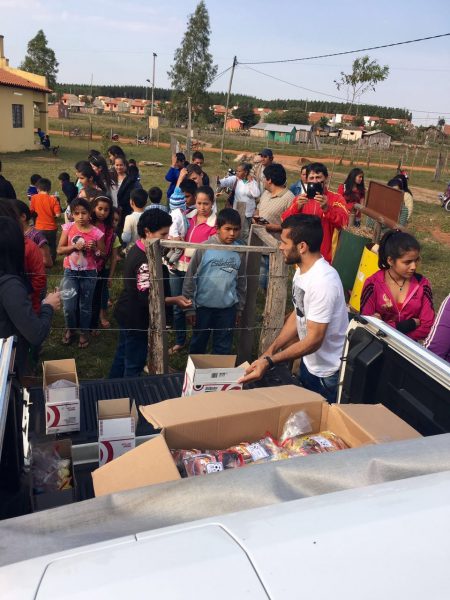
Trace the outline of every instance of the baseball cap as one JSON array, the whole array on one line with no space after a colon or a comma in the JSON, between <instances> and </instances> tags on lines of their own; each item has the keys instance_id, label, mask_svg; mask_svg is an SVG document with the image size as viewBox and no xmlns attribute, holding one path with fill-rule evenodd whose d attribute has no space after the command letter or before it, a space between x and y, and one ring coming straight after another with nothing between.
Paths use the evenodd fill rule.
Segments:
<instances>
[{"instance_id":1,"label":"baseball cap","mask_svg":"<svg viewBox=\"0 0 450 600\"><path fill-rule=\"evenodd\" d=\"M263 150L259 152L259 155L261 156L270 157L268 158L273 158L273 153L271 149L269 148L264 148Z\"/></svg>"}]
</instances>

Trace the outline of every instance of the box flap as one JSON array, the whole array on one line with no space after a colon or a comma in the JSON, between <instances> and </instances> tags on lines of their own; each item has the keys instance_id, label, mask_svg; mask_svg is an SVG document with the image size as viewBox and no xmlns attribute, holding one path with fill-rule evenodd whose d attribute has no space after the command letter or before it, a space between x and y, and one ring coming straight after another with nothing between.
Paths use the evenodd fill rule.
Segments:
<instances>
[{"instance_id":1,"label":"box flap","mask_svg":"<svg viewBox=\"0 0 450 600\"><path fill-rule=\"evenodd\" d=\"M422 436L404 421L381 404L372 405L356 404L342 404L330 406L330 412L335 411L341 413L363 430L372 441L379 444L389 442L417 438Z\"/></svg>"},{"instance_id":2,"label":"box flap","mask_svg":"<svg viewBox=\"0 0 450 600\"><path fill-rule=\"evenodd\" d=\"M95 470L92 474L95 497L121 491L174 480L181 479L172 457L162 436L159 435L114 460Z\"/></svg>"},{"instance_id":3,"label":"box flap","mask_svg":"<svg viewBox=\"0 0 450 600\"><path fill-rule=\"evenodd\" d=\"M206 394L200 394L193 397L185 397L163 401L152 405L140 406L139 409L147 421L157 428L166 428L237 414L251 413L260 409L293 405L303 401L305 402L314 401L324 403L323 398L319 395L294 385L288 385L256 389L220 392L214 392Z\"/></svg>"},{"instance_id":4,"label":"box flap","mask_svg":"<svg viewBox=\"0 0 450 600\"><path fill-rule=\"evenodd\" d=\"M129 398L121 398L119 399L103 400L99 400L97 405L98 407L98 419L105 419L129 417L130 415L130 402Z\"/></svg>"},{"instance_id":5,"label":"box flap","mask_svg":"<svg viewBox=\"0 0 450 600\"><path fill-rule=\"evenodd\" d=\"M190 358L193 364L196 369L215 369L223 367L226 368L234 368L236 364L237 355L211 355L205 354L203 355L189 355L189 360Z\"/></svg>"},{"instance_id":6,"label":"box flap","mask_svg":"<svg viewBox=\"0 0 450 600\"><path fill-rule=\"evenodd\" d=\"M66 379L78 385L78 380L75 359L64 359L60 360L43 361L43 383L44 387L49 384L61 379ZM56 389L51 391L57 391Z\"/></svg>"}]
</instances>

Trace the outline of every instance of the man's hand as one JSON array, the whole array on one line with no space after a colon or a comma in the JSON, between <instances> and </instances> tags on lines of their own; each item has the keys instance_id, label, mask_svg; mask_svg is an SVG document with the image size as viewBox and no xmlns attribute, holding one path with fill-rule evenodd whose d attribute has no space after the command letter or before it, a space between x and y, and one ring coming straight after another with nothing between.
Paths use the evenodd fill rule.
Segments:
<instances>
[{"instance_id":1,"label":"man's hand","mask_svg":"<svg viewBox=\"0 0 450 600\"><path fill-rule=\"evenodd\" d=\"M263 377L269 366L268 361L262 358L259 358L250 365L245 371L245 375L238 380L238 383L246 383L259 380Z\"/></svg>"},{"instance_id":2,"label":"man's hand","mask_svg":"<svg viewBox=\"0 0 450 600\"><path fill-rule=\"evenodd\" d=\"M302 208L309 200L306 194L302 194L296 197L296 201L297 209L299 210L303 209Z\"/></svg>"},{"instance_id":3,"label":"man's hand","mask_svg":"<svg viewBox=\"0 0 450 600\"><path fill-rule=\"evenodd\" d=\"M281 225L273 224L270 223L266 225L265 226L266 231L270 233L274 233L281 232Z\"/></svg>"},{"instance_id":4,"label":"man's hand","mask_svg":"<svg viewBox=\"0 0 450 600\"><path fill-rule=\"evenodd\" d=\"M320 194L316 194L315 196L315 200L318 201L323 211L326 212L328 208L328 201L327 196Z\"/></svg>"},{"instance_id":5,"label":"man's hand","mask_svg":"<svg viewBox=\"0 0 450 600\"><path fill-rule=\"evenodd\" d=\"M242 314L241 313L237 313L235 321L235 327L240 327Z\"/></svg>"},{"instance_id":6,"label":"man's hand","mask_svg":"<svg viewBox=\"0 0 450 600\"><path fill-rule=\"evenodd\" d=\"M175 304L181 308L184 309L190 308L192 305L192 300L189 299L184 296L181 295L179 296L174 297Z\"/></svg>"},{"instance_id":7,"label":"man's hand","mask_svg":"<svg viewBox=\"0 0 450 600\"><path fill-rule=\"evenodd\" d=\"M195 327L196 325L196 317L195 313L191 314L187 314L186 316L186 320L187 322L190 326Z\"/></svg>"}]
</instances>

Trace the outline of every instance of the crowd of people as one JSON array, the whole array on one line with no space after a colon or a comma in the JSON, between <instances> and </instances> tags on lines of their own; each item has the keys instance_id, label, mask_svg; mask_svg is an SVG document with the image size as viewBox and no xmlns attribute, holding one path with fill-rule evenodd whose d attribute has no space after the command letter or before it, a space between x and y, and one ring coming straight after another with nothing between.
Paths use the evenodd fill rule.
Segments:
<instances>
[{"instance_id":1,"label":"crowd of people","mask_svg":"<svg viewBox=\"0 0 450 600\"><path fill-rule=\"evenodd\" d=\"M23 370L28 346L35 354L50 331L53 311L62 303L66 326L60 343L86 349L101 329L111 327L107 314L110 287L120 259L124 257L123 288L114 306L114 316L121 332L109 377L140 376L147 360L148 298L151 282L145 242L154 238L203 244L205 249L166 248L162 266L167 320L175 332L171 355L186 348L191 327L190 353L207 353L210 336L213 354L231 354L234 332L246 302L246 256L235 247L247 243L252 223L261 226L277 238L286 264L296 266L292 290L293 309L278 337L248 369L243 381L257 380L278 363L301 358L299 383L332 401L336 399L337 379L348 320L346 300L340 279L332 264L340 231L348 225L351 214L356 227L362 222L358 205L364 205L366 193L363 170L354 167L336 192L330 191L328 168L318 161L301 167L299 180L288 189L286 171L269 148L262 149L255 164L239 163L235 173L216 178L217 190L212 189L201 152L194 152L190 164L183 153L175 154L167 174L167 207L163 202L163 190L156 186L144 190L137 164L114 144L105 157L95 150L75 165L75 181L66 171L57 176L68 207L62 207L49 179L33 173L27 192L28 203L17 199L13 185L0 174L0 337L14 333L19 336L19 362ZM449 298L435 319L430 281L417 273L421 245L406 231L386 231L381 241L378 254L379 270L366 280L361 297L361 314L375 316L450 361ZM413 200L405 173L398 174L387 183L405 193L400 223L406 226L413 214ZM63 278L60 292L47 294L46 269L52 267L59 256L63 257ZM266 290L269 273L269 256L261 257L260 286ZM225 209L217 210L217 196L226 189ZM60 227L59 217L64 216L65 223Z\"/></svg>"}]
</instances>

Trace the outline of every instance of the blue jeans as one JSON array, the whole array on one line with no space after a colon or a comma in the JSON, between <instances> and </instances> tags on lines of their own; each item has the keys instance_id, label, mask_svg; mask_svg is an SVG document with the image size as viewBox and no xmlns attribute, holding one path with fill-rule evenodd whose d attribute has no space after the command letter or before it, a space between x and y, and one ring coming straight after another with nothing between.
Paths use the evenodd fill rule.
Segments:
<instances>
[{"instance_id":1,"label":"blue jeans","mask_svg":"<svg viewBox=\"0 0 450 600\"><path fill-rule=\"evenodd\" d=\"M177 345L184 346L186 339L186 317L184 311L179 307L175 305L173 308L173 327L176 333L175 342ZM177 271L169 271L170 287L172 296L177 296L181 295L185 276L185 272L176 270Z\"/></svg>"},{"instance_id":2,"label":"blue jeans","mask_svg":"<svg viewBox=\"0 0 450 600\"><path fill-rule=\"evenodd\" d=\"M146 363L148 347L148 336L146 332L129 331L121 328L119 336L118 344L108 378L136 377L140 376Z\"/></svg>"},{"instance_id":3,"label":"blue jeans","mask_svg":"<svg viewBox=\"0 0 450 600\"><path fill-rule=\"evenodd\" d=\"M311 391L316 392L323 396L329 403L335 403L337 398L337 391L339 370L330 376L326 377L319 377L310 373L302 360L300 367L298 378L298 380L301 386Z\"/></svg>"},{"instance_id":4,"label":"blue jeans","mask_svg":"<svg viewBox=\"0 0 450 600\"><path fill-rule=\"evenodd\" d=\"M97 282L97 270L76 271L69 269L64 269L64 275L65 283L63 288L67 290L73 288L76 292L73 298L63 299L63 308L65 321L67 329L74 330L78 328L78 317L80 331L84 334L88 333L90 329L92 310L92 305L94 292Z\"/></svg>"},{"instance_id":5,"label":"blue jeans","mask_svg":"<svg viewBox=\"0 0 450 600\"><path fill-rule=\"evenodd\" d=\"M261 258L260 268L259 281L259 286L264 290L266 290L268 286L269 270L269 255L262 255Z\"/></svg>"},{"instance_id":6,"label":"blue jeans","mask_svg":"<svg viewBox=\"0 0 450 600\"><path fill-rule=\"evenodd\" d=\"M236 321L237 305L227 308L220 308L198 307L196 310L196 321L190 346L190 354L205 354L212 328L212 354L224 355L231 354L234 330Z\"/></svg>"}]
</instances>

